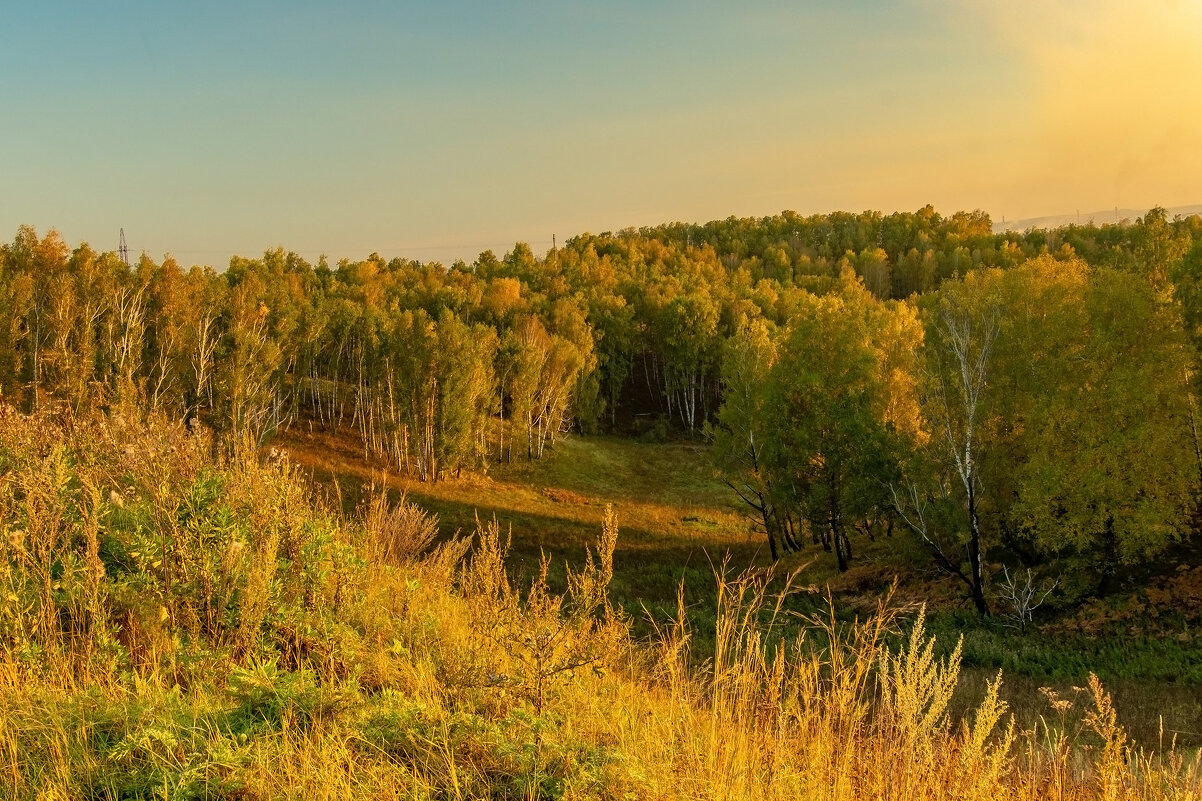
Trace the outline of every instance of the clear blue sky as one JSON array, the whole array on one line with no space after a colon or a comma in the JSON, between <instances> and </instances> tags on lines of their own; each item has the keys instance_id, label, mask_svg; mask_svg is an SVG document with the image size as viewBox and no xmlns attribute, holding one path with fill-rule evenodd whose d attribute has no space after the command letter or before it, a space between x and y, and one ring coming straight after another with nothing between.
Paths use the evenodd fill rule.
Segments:
<instances>
[{"instance_id":1,"label":"clear blue sky","mask_svg":"<svg viewBox=\"0 0 1202 801\"><path fill-rule=\"evenodd\" d=\"M123 226L132 251L222 266L231 254L256 255L279 244L306 257L361 258L370 252L447 260L526 241L539 253L558 237L638 225L777 213L913 209L929 202L944 212L979 208L1012 219L1059 212L1202 202L1202 2L1097 3L1086 18L1067 0L972 4L948 0L575 2L448 2L232 3L30 2L6 9L0 31L0 237L10 238L21 223L59 230L68 241L113 250Z\"/></svg>"}]
</instances>

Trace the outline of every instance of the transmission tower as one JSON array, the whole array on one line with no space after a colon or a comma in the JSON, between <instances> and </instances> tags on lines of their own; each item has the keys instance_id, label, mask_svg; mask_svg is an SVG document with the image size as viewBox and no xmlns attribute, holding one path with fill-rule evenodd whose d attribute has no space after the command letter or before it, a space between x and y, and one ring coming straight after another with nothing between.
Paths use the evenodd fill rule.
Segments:
<instances>
[{"instance_id":1,"label":"transmission tower","mask_svg":"<svg viewBox=\"0 0 1202 801\"><path fill-rule=\"evenodd\" d=\"M129 253L123 228L121 227L119 237L119 254L122 260L127 267L129 266Z\"/></svg>"}]
</instances>

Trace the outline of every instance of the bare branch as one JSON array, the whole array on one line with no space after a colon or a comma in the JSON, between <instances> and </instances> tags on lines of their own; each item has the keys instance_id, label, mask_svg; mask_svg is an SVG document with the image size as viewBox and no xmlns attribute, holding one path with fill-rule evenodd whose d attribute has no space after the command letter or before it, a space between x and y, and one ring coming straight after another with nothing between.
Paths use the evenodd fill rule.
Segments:
<instances>
[{"instance_id":1,"label":"bare branch","mask_svg":"<svg viewBox=\"0 0 1202 801\"><path fill-rule=\"evenodd\" d=\"M1021 577L1017 571L1014 577L1010 575L1007 568L1003 565L1003 579L999 585L998 598L1008 604L1005 616L1009 621L1004 624L1024 632L1033 619L1033 614L1047 599L1059 584L1059 577L1049 586L1043 587L1036 580L1033 572L1029 567L1025 571L1025 577Z\"/></svg>"},{"instance_id":2,"label":"bare branch","mask_svg":"<svg viewBox=\"0 0 1202 801\"><path fill-rule=\"evenodd\" d=\"M921 538L931 551L936 561L945 572L959 578L971 587L971 581L959 567L959 560L954 561L948 557L931 533L926 517L928 502L919 493L914 483L907 485L909 500L908 504L899 494L896 486L890 483L889 487L893 507L903 523ZM912 513L907 513L907 508L913 509Z\"/></svg>"}]
</instances>

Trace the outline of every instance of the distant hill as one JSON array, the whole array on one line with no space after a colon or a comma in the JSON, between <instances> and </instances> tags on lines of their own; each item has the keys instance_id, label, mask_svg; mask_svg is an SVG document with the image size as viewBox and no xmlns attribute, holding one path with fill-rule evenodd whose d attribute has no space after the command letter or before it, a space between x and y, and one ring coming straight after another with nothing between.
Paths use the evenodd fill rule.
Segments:
<instances>
[{"instance_id":1,"label":"distant hill","mask_svg":"<svg viewBox=\"0 0 1202 801\"><path fill-rule=\"evenodd\" d=\"M1094 223L1098 225L1111 224L1125 220L1133 221L1147 213L1148 209L1119 208L1085 213L1074 213L1015 220L993 221L993 232L998 233L1005 231L1023 231L1033 228L1054 228L1074 224L1085 224ZM1177 215L1186 216L1197 214L1202 215L1202 204L1167 208L1170 220Z\"/></svg>"}]
</instances>

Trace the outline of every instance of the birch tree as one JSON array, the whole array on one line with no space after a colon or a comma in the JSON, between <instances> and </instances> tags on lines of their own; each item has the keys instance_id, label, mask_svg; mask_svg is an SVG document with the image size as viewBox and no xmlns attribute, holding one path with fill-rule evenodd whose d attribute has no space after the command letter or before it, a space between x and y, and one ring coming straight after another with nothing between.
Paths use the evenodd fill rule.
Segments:
<instances>
[{"instance_id":1,"label":"birch tree","mask_svg":"<svg viewBox=\"0 0 1202 801\"><path fill-rule=\"evenodd\" d=\"M992 351L1000 329L1001 317L1000 301L993 286L996 273L971 273L964 281L945 284L929 312L925 340L926 365L924 410L931 437L929 458L925 463L934 474L911 473L911 484L902 490L891 485L891 500L902 521L919 536L941 568L965 583L978 614L989 615L984 564L984 544L981 515L985 488L981 468L985 450L989 444L985 432ZM952 532L937 530L934 506L952 501L955 495L944 478L949 475L958 488L963 523L954 523Z\"/></svg>"}]
</instances>

